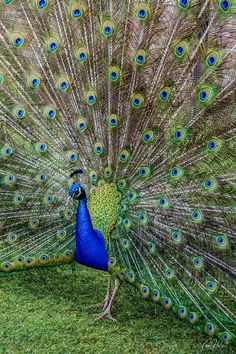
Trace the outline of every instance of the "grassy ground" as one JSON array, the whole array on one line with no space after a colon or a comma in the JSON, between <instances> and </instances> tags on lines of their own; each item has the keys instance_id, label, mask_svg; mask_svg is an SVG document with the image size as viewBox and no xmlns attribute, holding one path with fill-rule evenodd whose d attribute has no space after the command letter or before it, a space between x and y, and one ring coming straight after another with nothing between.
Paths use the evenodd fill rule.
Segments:
<instances>
[{"instance_id":1,"label":"grassy ground","mask_svg":"<svg viewBox=\"0 0 236 354\"><path fill-rule=\"evenodd\" d=\"M69 354L73 353L100 354L122 354L126 353L143 354L218 354L235 353L232 348L223 346L216 341L197 331L188 324L177 318L171 313L159 306L143 300L136 290L129 286L123 286L119 297L113 310L113 314L119 323L114 323L108 320L104 320L94 324L91 314L99 309L92 309L88 306L102 300L106 290L106 274L77 265L73 273L71 265L58 268L34 270L13 275L1 277L0 298L0 353L21 354L31 353L44 354Z\"/></svg>"}]
</instances>

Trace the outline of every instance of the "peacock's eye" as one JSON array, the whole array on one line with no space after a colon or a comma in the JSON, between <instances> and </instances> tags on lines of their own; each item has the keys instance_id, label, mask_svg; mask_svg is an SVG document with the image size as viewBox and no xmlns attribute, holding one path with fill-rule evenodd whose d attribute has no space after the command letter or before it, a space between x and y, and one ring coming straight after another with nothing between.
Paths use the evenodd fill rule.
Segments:
<instances>
[{"instance_id":1,"label":"peacock's eye","mask_svg":"<svg viewBox=\"0 0 236 354\"><path fill-rule=\"evenodd\" d=\"M85 7L82 5L78 3L76 3L72 5L71 10L71 17L74 19L81 19L83 16L85 12Z\"/></svg>"},{"instance_id":2,"label":"peacock's eye","mask_svg":"<svg viewBox=\"0 0 236 354\"><path fill-rule=\"evenodd\" d=\"M138 55L137 59L138 63L143 63L144 61L144 56L140 55Z\"/></svg>"},{"instance_id":3,"label":"peacock's eye","mask_svg":"<svg viewBox=\"0 0 236 354\"><path fill-rule=\"evenodd\" d=\"M213 86L204 86L198 93L198 98L200 103L205 104L209 103L213 98L215 95L216 90L215 89Z\"/></svg>"},{"instance_id":4,"label":"peacock's eye","mask_svg":"<svg viewBox=\"0 0 236 354\"><path fill-rule=\"evenodd\" d=\"M167 97L167 93L168 92L164 91L162 92L161 93L161 98L165 100Z\"/></svg>"},{"instance_id":5,"label":"peacock's eye","mask_svg":"<svg viewBox=\"0 0 236 354\"><path fill-rule=\"evenodd\" d=\"M108 71L109 79L112 82L117 82L119 80L121 72L119 68L120 67L114 66L113 66L109 68L109 73Z\"/></svg>"},{"instance_id":6,"label":"peacock's eye","mask_svg":"<svg viewBox=\"0 0 236 354\"><path fill-rule=\"evenodd\" d=\"M175 133L176 140L177 139L179 139L181 135L181 133L178 129Z\"/></svg>"},{"instance_id":7,"label":"peacock's eye","mask_svg":"<svg viewBox=\"0 0 236 354\"><path fill-rule=\"evenodd\" d=\"M119 154L119 160L122 164L127 163L130 158L130 154L131 156L129 149L124 149L120 151Z\"/></svg>"},{"instance_id":8,"label":"peacock's eye","mask_svg":"<svg viewBox=\"0 0 236 354\"><path fill-rule=\"evenodd\" d=\"M190 8L191 4L191 0L177 0L178 6L180 9L185 11Z\"/></svg>"},{"instance_id":9,"label":"peacock's eye","mask_svg":"<svg viewBox=\"0 0 236 354\"><path fill-rule=\"evenodd\" d=\"M201 91L200 94L200 99L203 101L206 99L207 95L205 91Z\"/></svg>"},{"instance_id":10,"label":"peacock's eye","mask_svg":"<svg viewBox=\"0 0 236 354\"><path fill-rule=\"evenodd\" d=\"M10 146L6 146L1 149L1 154L5 157L9 157L13 154L13 150Z\"/></svg>"},{"instance_id":11,"label":"peacock's eye","mask_svg":"<svg viewBox=\"0 0 236 354\"><path fill-rule=\"evenodd\" d=\"M225 0L221 1L221 4L220 5L223 11L227 11L228 10L230 5L229 6L229 2L230 1Z\"/></svg>"},{"instance_id":12,"label":"peacock's eye","mask_svg":"<svg viewBox=\"0 0 236 354\"><path fill-rule=\"evenodd\" d=\"M34 74L30 76L30 87L34 89L39 86L40 82L40 77L38 75Z\"/></svg>"},{"instance_id":13,"label":"peacock's eye","mask_svg":"<svg viewBox=\"0 0 236 354\"><path fill-rule=\"evenodd\" d=\"M175 167L172 171L172 175L175 176L176 176L178 172L176 168Z\"/></svg>"},{"instance_id":14,"label":"peacock's eye","mask_svg":"<svg viewBox=\"0 0 236 354\"><path fill-rule=\"evenodd\" d=\"M144 176L146 172L144 168L141 168L139 172L141 176Z\"/></svg>"},{"instance_id":15,"label":"peacock's eye","mask_svg":"<svg viewBox=\"0 0 236 354\"><path fill-rule=\"evenodd\" d=\"M13 111L15 117L19 120L23 120L23 118L25 118L26 113L25 109L21 106L16 106Z\"/></svg>"},{"instance_id":16,"label":"peacock's eye","mask_svg":"<svg viewBox=\"0 0 236 354\"><path fill-rule=\"evenodd\" d=\"M64 77L63 77L59 79L57 83L57 85L60 91L64 92L67 91L70 86L70 83L68 79Z\"/></svg>"},{"instance_id":17,"label":"peacock's eye","mask_svg":"<svg viewBox=\"0 0 236 354\"><path fill-rule=\"evenodd\" d=\"M81 15L81 11L79 9L75 9L73 12L73 16L76 17L80 17Z\"/></svg>"},{"instance_id":18,"label":"peacock's eye","mask_svg":"<svg viewBox=\"0 0 236 354\"><path fill-rule=\"evenodd\" d=\"M78 153L76 151L70 150L72 151L68 151L67 154L67 158L69 162L73 163L77 161L78 157Z\"/></svg>"},{"instance_id":19,"label":"peacock's eye","mask_svg":"<svg viewBox=\"0 0 236 354\"><path fill-rule=\"evenodd\" d=\"M188 131L184 128L182 127L177 129L172 133L174 133L173 136L175 142L183 142L186 138L188 135Z\"/></svg>"},{"instance_id":20,"label":"peacock's eye","mask_svg":"<svg viewBox=\"0 0 236 354\"><path fill-rule=\"evenodd\" d=\"M47 5L47 0L39 0L38 2L37 0L37 5L39 9L42 9L46 7Z\"/></svg>"},{"instance_id":21,"label":"peacock's eye","mask_svg":"<svg viewBox=\"0 0 236 354\"><path fill-rule=\"evenodd\" d=\"M50 48L52 51L56 49L57 46L55 42L53 42L50 44Z\"/></svg>"},{"instance_id":22,"label":"peacock's eye","mask_svg":"<svg viewBox=\"0 0 236 354\"><path fill-rule=\"evenodd\" d=\"M147 53L145 53L147 52L143 50L139 50L135 53L134 60L135 64L139 66L140 67L141 67L145 64L146 60Z\"/></svg>"},{"instance_id":23,"label":"peacock's eye","mask_svg":"<svg viewBox=\"0 0 236 354\"><path fill-rule=\"evenodd\" d=\"M150 14L150 9L149 5L144 3L143 1L142 3L137 6L136 9L136 15L138 19L141 23L146 21L148 18Z\"/></svg>"},{"instance_id":24,"label":"peacock's eye","mask_svg":"<svg viewBox=\"0 0 236 354\"><path fill-rule=\"evenodd\" d=\"M209 178L207 181L206 179L205 185L206 183L206 187L210 187L211 185L211 180Z\"/></svg>"},{"instance_id":25,"label":"peacock's eye","mask_svg":"<svg viewBox=\"0 0 236 354\"><path fill-rule=\"evenodd\" d=\"M183 47L179 46L176 48L176 52L178 55L182 55L184 51Z\"/></svg>"},{"instance_id":26,"label":"peacock's eye","mask_svg":"<svg viewBox=\"0 0 236 354\"><path fill-rule=\"evenodd\" d=\"M208 151L214 153L212 152L217 152L221 150L222 146L222 142L221 140L217 138L214 138L210 140L207 144L207 149Z\"/></svg>"},{"instance_id":27,"label":"peacock's eye","mask_svg":"<svg viewBox=\"0 0 236 354\"><path fill-rule=\"evenodd\" d=\"M212 149L210 150L214 149L215 145L215 142L214 141L210 141L208 145L209 149Z\"/></svg>"},{"instance_id":28,"label":"peacock's eye","mask_svg":"<svg viewBox=\"0 0 236 354\"><path fill-rule=\"evenodd\" d=\"M188 0L181 0L180 3L181 6L183 7L187 7L188 3Z\"/></svg>"},{"instance_id":29,"label":"peacock's eye","mask_svg":"<svg viewBox=\"0 0 236 354\"><path fill-rule=\"evenodd\" d=\"M218 241L219 244L222 244L224 240L222 237L219 237L217 241Z\"/></svg>"},{"instance_id":30,"label":"peacock's eye","mask_svg":"<svg viewBox=\"0 0 236 354\"><path fill-rule=\"evenodd\" d=\"M85 53L80 53L80 55L79 56L81 61L83 61L86 57Z\"/></svg>"},{"instance_id":31,"label":"peacock's eye","mask_svg":"<svg viewBox=\"0 0 236 354\"><path fill-rule=\"evenodd\" d=\"M133 94L131 97L131 104L133 108L137 109L141 108L144 102L144 97L140 94Z\"/></svg>"},{"instance_id":32,"label":"peacock's eye","mask_svg":"<svg viewBox=\"0 0 236 354\"><path fill-rule=\"evenodd\" d=\"M55 111L54 110L50 110L48 113L48 115L51 119L55 114Z\"/></svg>"},{"instance_id":33,"label":"peacock's eye","mask_svg":"<svg viewBox=\"0 0 236 354\"><path fill-rule=\"evenodd\" d=\"M102 33L105 38L109 39L112 35L114 31L114 26L113 22L112 22L108 20L104 22L102 26Z\"/></svg>"},{"instance_id":34,"label":"peacock's eye","mask_svg":"<svg viewBox=\"0 0 236 354\"><path fill-rule=\"evenodd\" d=\"M22 44L23 39L21 37L17 37L15 40L15 44L16 46L20 46L21 42Z\"/></svg>"},{"instance_id":35,"label":"peacock's eye","mask_svg":"<svg viewBox=\"0 0 236 354\"><path fill-rule=\"evenodd\" d=\"M213 66L215 62L215 58L212 56L210 56L207 61L208 61L208 64L212 66L212 64Z\"/></svg>"},{"instance_id":36,"label":"peacock's eye","mask_svg":"<svg viewBox=\"0 0 236 354\"><path fill-rule=\"evenodd\" d=\"M141 9L138 14L139 16L139 17L143 18L147 15L146 14L145 10Z\"/></svg>"},{"instance_id":37,"label":"peacock's eye","mask_svg":"<svg viewBox=\"0 0 236 354\"><path fill-rule=\"evenodd\" d=\"M93 106L96 102L96 95L94 91L89 91L86 95L86 101L89 106Z\"/></svg>"},{"instance_id":38,"label":"peacock's eye","mask_svg":"<svg viewBox=\"0 0 236 354\"><path fill-rule=\"evenodd\" d=\"M111 32L111 28L108 26L106 26L104 30L105 34L110 34Z\"/></svg>"},{"instance_id":39,"label":"peacock's eye","mask_svg":"<svg viewBox=\"0 0 236 354\"><path fill-rule=\"evenodd\" d=\"M47 44L49 52L53 53L56 52L59 47L59 42L57 38L53 37L52 37L48 40Z\"/></svg>"}]
</instances>

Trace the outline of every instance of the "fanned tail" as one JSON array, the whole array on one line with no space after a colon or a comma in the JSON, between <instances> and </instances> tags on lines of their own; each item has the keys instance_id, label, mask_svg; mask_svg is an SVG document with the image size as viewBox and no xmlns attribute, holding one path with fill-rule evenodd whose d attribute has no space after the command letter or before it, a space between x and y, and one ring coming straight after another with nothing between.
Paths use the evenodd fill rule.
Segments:
<instances>
[{"instance_id":1,"label":"fanned tail","mask_svg":"<svg viewBox=\"0 0 236 354\"><path fill-rule=\"evenodd\" d=\"M66 205L70 173L81 167L85 173L83 185L90 195L89 208L94 226L102 232L106 240L109 254L109 269L111 273L138 286L143 296L174 310L184 319L227 343L233 340L236 320L235 309L235 230L236 195L235 190L235 122L236 118L235 103L235 1L197 1L193 0L163 1L106 0L62 1L5 0L0 6L0 120L1 124L0 211L1 230L0 245L1 270L8 271L38 265L48 265L72 261L74 252L75 209Z\"/></svg>"}]
</instances>

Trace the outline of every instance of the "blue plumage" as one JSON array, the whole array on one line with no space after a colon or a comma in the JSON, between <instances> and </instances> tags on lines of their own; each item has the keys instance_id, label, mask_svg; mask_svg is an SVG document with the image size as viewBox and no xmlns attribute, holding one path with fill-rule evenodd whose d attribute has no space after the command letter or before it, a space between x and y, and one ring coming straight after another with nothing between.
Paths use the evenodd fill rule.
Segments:
<instances>
[{"instance_id":1,"label":"blue plumage","mask_svg":"<svg viewBox=\"0 0 236 354\"><path fill-rule=\"evenodd\" d=\"M87 202L86 195L83 189L80 184L74 183L70 188L69 195L75 199L79 199L79 202L77 210L76 223L76 243L75 260L79 263L93 268L108 271L108 255L103 235L100 231L94 229L91 220L89 212L87 206Z\"/></svg>"}]
</instances>

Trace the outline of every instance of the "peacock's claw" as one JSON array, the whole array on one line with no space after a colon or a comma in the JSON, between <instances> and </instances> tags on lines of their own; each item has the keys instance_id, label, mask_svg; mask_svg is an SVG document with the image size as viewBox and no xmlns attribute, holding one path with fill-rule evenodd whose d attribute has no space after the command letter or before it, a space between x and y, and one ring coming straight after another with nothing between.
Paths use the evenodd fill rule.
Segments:
<instances>
[{"instance_id":1,"label":"peacock's claw","mask_svg":"<svg viewBox=\"0 0 236 354\"><path fill-rule=\"evenodd\" d=\"M102 319L106 318L111 320L115 322L116 322L118 321L114 318L112 316L110 312L110 310L105 310L99 314L94 314L91 316L95 317L94 323L95 322L96 322Z\"/></svg>"}]
</instances>

